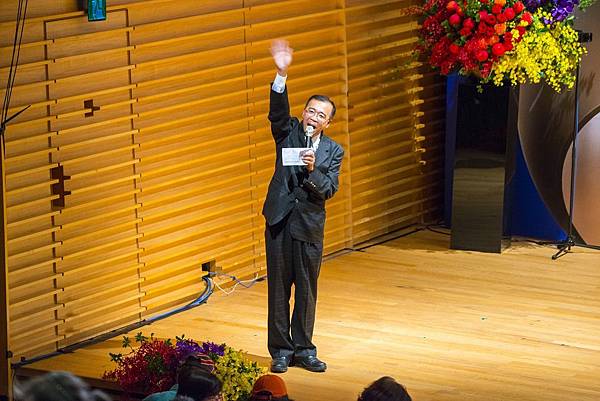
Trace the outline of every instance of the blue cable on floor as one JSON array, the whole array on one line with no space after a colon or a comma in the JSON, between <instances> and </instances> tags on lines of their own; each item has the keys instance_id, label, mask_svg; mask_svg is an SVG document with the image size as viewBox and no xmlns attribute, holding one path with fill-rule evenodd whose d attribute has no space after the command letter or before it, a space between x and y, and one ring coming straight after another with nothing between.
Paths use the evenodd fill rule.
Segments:
<instances>
[{"instance_id":1,"label":"blue cable on floor","mask_svg":"<svg viewBox=\"0 0 600 401\"><path fill-rule=\"evenodd\" d=\"M188 304L183 306L148 319L143 320L129 325L91 338L68 346L63 348L60 348L53 352L28 359L22 358L19 362L11 364L13 371L17 368L55 356L73 352L77 349L98 343L128 332L135 329L148 325L176 314L204 304L214 292L214 284L211 276L206 275L201 278L206 284L206 288L197 299Z\"/></svg>"}]
</instances>

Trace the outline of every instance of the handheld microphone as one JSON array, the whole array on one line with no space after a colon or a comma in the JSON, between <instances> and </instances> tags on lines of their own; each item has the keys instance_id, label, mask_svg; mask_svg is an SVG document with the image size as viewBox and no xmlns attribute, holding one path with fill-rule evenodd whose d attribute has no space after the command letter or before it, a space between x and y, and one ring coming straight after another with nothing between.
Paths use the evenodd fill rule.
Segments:
<instances>
[{"instance_id":1,"label":"handheld microphone","mask_svg":"<svg viewBox=\"0 0 600 401\"><path fill-rule=\"evenodd\" d=\"M308 125L305 130L305 133L307 137L307 143L306 147L310 147L309 144L310 144L310 140L312 136L314 131L314 127Z\"/></svg>"}]
</instances>

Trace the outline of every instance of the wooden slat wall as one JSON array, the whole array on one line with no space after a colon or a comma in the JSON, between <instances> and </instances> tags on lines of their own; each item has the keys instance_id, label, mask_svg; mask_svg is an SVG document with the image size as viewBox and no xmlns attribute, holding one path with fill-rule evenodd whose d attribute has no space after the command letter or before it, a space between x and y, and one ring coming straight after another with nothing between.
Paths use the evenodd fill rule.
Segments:
<instances>
[{"instance_id":1,"label":"wooden slat wall","mask_svg":"<svg viewBox=\"0 0 600 401\"><path fill-rule=\"evenodd\" d=\"M271 39L285 36L296 50L288 82L292 114L299 115L307 98L317 90L334 98L339 112L327 133L346 149L338 195L328 203L325 252L331 253L427 217L439 209L440 142L443 123L442 88L431 74L423 73L417 63L407 62L417 26L411 18L400 15L408 3L391 1L309 0L161 0L109 2L108 21L90 23L70 0L31 2L11 110L32 104L29 110L9 125L6 135L7 267L10 301L11 349L18 358L36 356L185 304L202 290L200 263L214 259L227 272L245 279L265 271L262 206L275 159L267 115L269 85L275 73L268 50ZM5 86L17 0L0 4L0 85Z\"/></svg>"},{"instance_id":2,"label":"wooden slat wall","mask_svg":"<svg viewBox=\"0 0 600 401\"><path fill-rule=\"evenodd\" d=\"M443 126L439 124L440 113L435 115L437 125L430 128L430 116L424 114L423 108L435 109L444 107L443 90L431 73L424 73L420 63L414 59L413 50L417 40L417 21L408 13L409 7L421 3L413 0L391 1L387 0L346 0L348 66L348 94L350 142L352 155L351 162L353 241L359 243L432 217L439 209L441 171L441 135ZM428 120L427 129L422 123Z\"/></svg>"},{"instance_id":3,"label":"wooden slat wall","mask_svg":"<svg viewBox=\"0 0 600 401\"><path fill-rule=\"evenodd\" d=\"M133 107L139 117L136 121L140 146L137 156L142 160L138 170L142 176L141 210L143 239L139 242L143 250L143 295L144 316L148 316L193 299L198 294L201 262L213 258L228 271L237 274L258 269L254 223L258 218L250 184L251 175L247 121L245 58L244 51L244 11L239 1L209 1L205 2L185 2L190 12L185 14L171 3L156 4L153 13L131 8L131 16L136 28L132 35L132 43L135 47L131 60L137 67L131 74L136 87L133 92L138 101Z\"/></svg>"},{"instance_id":4,"label":"wooden slat wall","mask_svg":"<svg viewBox=\"0 0 600 401\"><path fill-rule=\"evenodd\" d=\"M6 248L6 235L5 194L4 185L5 181L4 174L4 158L0 157L0 202L2 206L1 214L0 231L1 242L0 245L0 257L2 268L0 271L0 397L4 397L7 399L12 399L12 380L9 349L10 349L10 342L9 293L8 279L7 275L6 264L7 249ZM0 156L4 153L4 143L0 140Z\"/></svg>"}]
</instances>

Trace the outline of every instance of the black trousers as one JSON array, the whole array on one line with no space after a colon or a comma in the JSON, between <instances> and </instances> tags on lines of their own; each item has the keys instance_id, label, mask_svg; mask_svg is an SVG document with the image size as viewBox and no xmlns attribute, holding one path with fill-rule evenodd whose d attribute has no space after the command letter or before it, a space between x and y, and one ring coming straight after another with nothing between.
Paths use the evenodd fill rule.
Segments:
<instances>
[{"instance_id":1,"label":"black trousers","mask_svg":"<svg viewBox=\"0 0 600 401\"><path fill-rule=\"evenodd\" d=\"M290 231L290 222L294 217L294 211L280 222L272 226L267 226L265 231L268 287L268 348L272 358L294 355L300 357L311 355L316 355L316 347L312 342L317 294L317 281L320 269L323 248L322 243L310 243L294 239ZM295 287L293 312L290 321L290 302L292 283Z\"/></svg>"}]
</instances>

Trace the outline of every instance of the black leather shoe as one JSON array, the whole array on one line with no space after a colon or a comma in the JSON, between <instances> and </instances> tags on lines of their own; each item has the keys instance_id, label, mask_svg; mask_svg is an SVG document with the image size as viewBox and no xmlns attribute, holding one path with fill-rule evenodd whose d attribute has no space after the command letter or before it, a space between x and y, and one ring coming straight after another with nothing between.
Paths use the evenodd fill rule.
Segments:
<instances>
[{"instance_id":1,"label":"black leather shoe","mask_svg":"<svg viewBox=\"0 0 600 401\"><path fill-rule=\"evenodd\" d=\"M298 366L306 369L312 372L324 372L327 368L326 363L320 360L315 356L311 355L303 357L294 357L294 366Z\"/></svg>"},{"instance_id":2,"label":"black leather shoe","mask_svg":"<svg viewBox=\"0 0 600 401\"><path fill-rule=\"evenodd\" d=\"M290 362L291 358L287 357L278 357L272 359L270 371L276 373L283 373L287 371L290 364Z\"/></svg>"}]
</instances>

